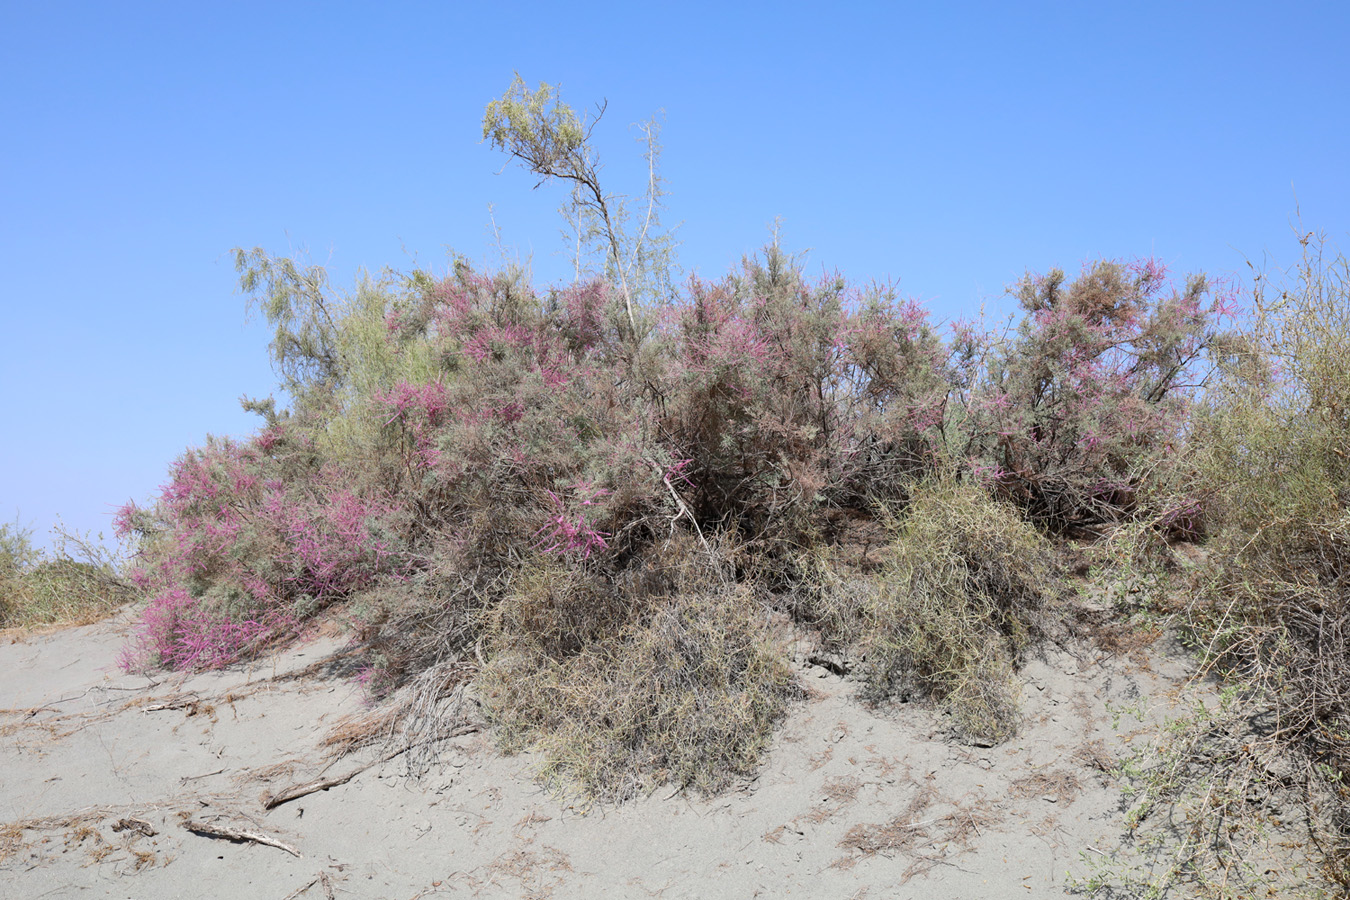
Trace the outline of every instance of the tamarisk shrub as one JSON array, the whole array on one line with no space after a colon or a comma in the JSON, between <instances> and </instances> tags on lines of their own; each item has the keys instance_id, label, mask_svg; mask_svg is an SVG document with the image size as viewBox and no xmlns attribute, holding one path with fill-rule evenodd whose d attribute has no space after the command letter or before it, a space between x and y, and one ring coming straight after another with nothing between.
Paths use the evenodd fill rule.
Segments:
<instances>
[{"instance_id":1,"label":"tamarisk shrub","mask_svg":"<svg viewBox=\"0 0 1350 900\"><path fill-rule=\"evenodd\" d=\"M339 470L319 465L277 426L244 443L214 438L179 459L152 512L124 506L115 522L122 537L138 531L144 538L140 560L130 576L150 599L137 642L123 660L128 667L149 664L186 668L219 666L270 640L294 632L300 623L334 602L372 584L381 573L398 570L392 503L350 492Z\"/></svg>"},{"instance_id":2,"label":"tamarisk shrub","mask_svg":"<svg viewBox=\"0 0 1350 900\"><path fill-rule=\"evenodd\" d=\"M1022 279L1015 292L1025 314L1013 338L993 346L984 371L969 395L966 455L1002 496L1016 503L1029 518L1059 532L1122 520L1136 511L1141 484L1181 443L1189 401L1204 375L1207 351L1222 336L1218 321L1233 309L1231 291L1197 276L1178 287L1168 280L1163 265L1147 260L1131 264L1103 261L1091 264L1071 283L1061 270Z\"/></svg>"},{"instance_id":3,"label":"tamarisk shrub","mask_svg":"<svg viewBox=\"0 0 1350 900\"><path fill-rule=\"evenodd\" d=\"M742 272L712 285L693 279L662 353L665 363L658 399L660 436L675 457L687 461L680 473L696 518L706 528L735 531L754 541L798 544L821 523L821 513L834 507L866 505L872 497L892 495L903 480L933 467L947 393L946 350L916 304L897 304L892 293L880 288L858 297L838 275L811 286L803 279L799 264L775 245L743 263Z\"/></svg>"},{"instance_id":4,"label":"tamarisk shrub","mask_svg":"<svg viewBox=\"0 0 1350 900\"><path fill-rule=\"evenodd\" d=\"M962 734L980 742L1006 738L1017 721L1009 673L1055 619L1046 535L1130 518L1170 448L1187 438L1186 405L1216 341L1226 298L1201 278L1175 288L1157 263L1094 263L1070 284L1061 271L1023 281L1015 291L1026 316L1010 340L995 340L959 322L946 340L920 307L884 284L858 290L835 274L811 282L776 243L724 278L672 287L672 236L661 227L658 127L643 125L647 180L642 213L602 186L592 133L603 110L580 116L547 84L531 90L519 76L483 116L483 138L539 179L572 189L564 208L574 238L575 284L537 292L519 267L486 274L457 259L448 272L362 275L350 293L334 291L323 268L237 249L240 286L272 326L271 358L291 408L245 400L265 423L249 440L212 439L178 459L155 505L123 510L118 528L141 541L135 581L149 602L126 664L215 667L296 632L316 614L339 610L357 621L373 695L398 691L425 672L436 691L474 670L504 745L544 750L548 778L593 795L624 797L664 781L711 790L753 769L793 690L784 650L767 626L769 609L789 610L835 645L851 641L867 650L869 689L877 699L914 687L949 707ZM854 572L823 572L835 549L865 533L880 537L872 563L868 536Z\"/></svg>"},{"instance_id":5,"label":"tamarisk shrub","mask_svg":"<svg viewBox=\"0 0 1350 900\"><path fill-rule=\"evenodd\" d=\"M542 748L558 780L594 794L625 796L665 778L711 788L752 767L791 692L782 651L763 624L772 607L868 647L878 697L906 679L952 709L962 732L980 741L1006 738L1017 717L1006 682L1020 654L1048 630L1043 538L1015 510L1052 529L1128 516L1141 480L1181 429L1182 403L1213 328L1203 282L1170 294L1157 267L1099 264L1067 288L1062 275L1022 285L1027 318L1013 340L998 343L961 324L946 341L919 306L884 285L855 290L839 275L808 282L798 262L774 244L716 283L696 279L661 308L634 306L635 293L595 280L539 293L518 270L482 274L460 260L448 273L362 278L352 294L334 294L321 272L256 252L240 254L242 281L276 329L272 352L292 409L246 400L265 426L247 441L213 439L180 459L153 507L126 510L119 525L142 538L136 580L150 601L127 665L217 666L298 631L312 616L337 607L356 620L377 697L438 666L482 671L488 704L507 746ZM798 586L827 581L802 560L862 527L881 533L876 566L856 578L847 610L785 600Z\"/></svg>"}]
</instances>

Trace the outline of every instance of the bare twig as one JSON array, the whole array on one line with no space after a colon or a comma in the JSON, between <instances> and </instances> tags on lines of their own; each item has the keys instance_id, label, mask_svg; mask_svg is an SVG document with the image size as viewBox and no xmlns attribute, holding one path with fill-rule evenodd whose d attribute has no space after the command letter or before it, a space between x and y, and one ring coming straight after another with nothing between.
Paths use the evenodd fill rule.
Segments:
<instances>
[{"instance_id":1,"label":"bare twig","mask_svg":"<svg viewBox=\"0 0 1350 900\"><path fill-rule=\"evenodd\" d=\"M193 776L182 776L179 781L184 783L210 777L224 773L226 769L222 768L211 772Z\"/></svg>"},{"instance_id":2,"label":"bare twig","mask_svg":"<svg viewBox=\"0 0 1350 900\"><path fill-rule=\"evenodd\" d=\"M266 797L263 804L265 809L269 811L290 801L346 783L369 768L389 761L413 749L418 744L410 744L355 768L342 775L318 779L292 786L277 794ZM449 733L446 738L454 737L477 732L480 727L476 725L466 725Z\"/></svg>"},{"instance_id":3,"label":"bare twig","mask_svg":"<svg viewBox=\"0 0 1350 900\"><path fill-rule=\"evenodd\" d=\"M323 888L327 900L334 900L335 896L331 881L326 872L319 872L315 877L299 888L284 897L283 900L293 900L306 892L316 884L320 884Z\"/></svg>"},{"instance_id":4,"label":"bare twig","mask_svg":"<svg viewBox=\"0 0 1350 900\"><path fill-rule=\"evenodd\" d=\"M669 476L655 460L647 459L648 463L654 468L671 495L677 507L677 514L671 521L672 527L680 518L687 517L690 521L697 535L706 550L711 550L693 513L685 502L679 495L672 483Z\"/></svg>"},{"instance_id":5,"label":"bare twig","mask_svg":"<svg viewBox=\"0 0 1350 900\"><path fill-rule=\"evenodd\" d=\"M360 766L343 775L319 779L290 787L275 795L268 796L263 805L266 810L271 810L290 801L321 791L344 784L376 763L387 761L386 757L373 762Z\"/></svg>"},{"instance_id":6,"label":"bare twig","mask_svg":"<svg viewBox=\"0 0 1350 900\"><path fill-rule=\"evenodd\" d=\"M282 900L294 900L306 892L317 883L319 882L319 876L316 876L299 888L286 895Z\"/></svg>"},{"instance_id":7,"label":"bare twig","mask_svg":"<svg viewBox=\"0 0 1350 900\"><path fill-rule=\"evenodd\" d=\"M154 704L148 705L142 708L142 712L161 711L167 710L188 709L196 707L201 703L198 697L175 700Z\"/></svg>"}]
</instances>

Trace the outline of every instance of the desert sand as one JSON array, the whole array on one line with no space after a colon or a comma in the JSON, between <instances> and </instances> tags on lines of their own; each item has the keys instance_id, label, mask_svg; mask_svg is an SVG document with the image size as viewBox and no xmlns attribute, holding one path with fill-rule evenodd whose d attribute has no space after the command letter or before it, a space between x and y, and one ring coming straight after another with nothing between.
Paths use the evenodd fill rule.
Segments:
<instances>
[{"instance_id":1,"label":"desert sand","mask_svg":"<svg viewBox=\"0 0 1350 900\"><path fill-rule=\"evenodd\" d=\"M1024 722L1017 738L994 748L965 747L949 739L942 714L919 703L875 711L856 700L856 683L802 649L796 667L807 696L779 727L772 752L755 781L709 799L667 789L621 806L588 805L544 791L533 778L539 759L499 754L486 723L472 723L429 756L404 754L382 762L377 748L335 759L322 739L343 717L363 713L366 701L340 636L317 637L267 658L210 673L131 675L116 662L132 622L128 613L100 624L0 638L0 895L16 898L412 898L429 897L886 898L1063 897L1069 873L1086 874L1086 859L1107 857L1120 845L1124 814L1120 785L1108 771L1166 715L1190 675L1188 659L1165 638L1128 653L1109 654L1094 646L1052 647L1022 670ZM266 810L264 801L295 786L357 772L349 780Z\"/></svg>"}]
</instances>

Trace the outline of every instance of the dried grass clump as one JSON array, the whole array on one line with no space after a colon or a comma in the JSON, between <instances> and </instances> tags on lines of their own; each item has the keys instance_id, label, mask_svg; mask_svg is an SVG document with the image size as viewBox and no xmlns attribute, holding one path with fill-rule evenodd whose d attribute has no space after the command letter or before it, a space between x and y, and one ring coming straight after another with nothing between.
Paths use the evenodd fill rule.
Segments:
<instances>
[{"instance_id":1,"label":"dried grass clump","mask_svg":"<svg viewBox=\"0 0 1350 900\"><path fill-rule=\"evenodd\" d=\"M1014 734L1019 715L1013 670L1029 648L1053 629L1053 557L1049 543L1010 506L992 500L979 486L944 477L916 487L908 511L894 523L889 558L879 578L880 589L866 612L862 640L867 654L866 693L875 703L916 689L936 699L951 713L957 734L975 743L998 743Z\"/></svg>"},{"instance_id":2,"label":"dried grass clump","mask_svg":"<svg viewBox=\"0 0 1350 900\"><path fill-rule=\"evenodd\" d=\"M1038 797L1051 798L1057 802L1067 804L1076 798L1081 789L1081 785L1076 775L1070 771L1057 770L1048 772L1036 772L1015 780L1010 786L1010 792L1013 796L1023 798Z\"/></svg>"},{"instance_id":3,"label":"dried grass clump","mask_svg":"<svg viewBox=\"0 0 1350 900\"><path fill-rule=\"evenodd\" d=\"M479 690L505 748L514 751L529 749L544 754L543 780L555 788L607 799L624 799L666 783L710 793L757 769L774 725L797 692L784 651L770 641L760 603L751 589L730 579L725 561L691 541L678 539L657 549L639 576L615 587L610 595L575 574L546 585L543 573L522 577L521 590L503 602L489 629L490 661L480 677Z\"/></svg>"}]
</instances>

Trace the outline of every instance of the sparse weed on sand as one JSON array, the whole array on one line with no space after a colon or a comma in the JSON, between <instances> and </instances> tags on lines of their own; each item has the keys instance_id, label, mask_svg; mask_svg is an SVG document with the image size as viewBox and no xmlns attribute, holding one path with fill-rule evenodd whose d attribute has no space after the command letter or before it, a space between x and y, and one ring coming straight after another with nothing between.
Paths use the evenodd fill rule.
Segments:
<instances>
[{"instance_id":1,"label":"sparse weed on sand","mask_svg":"<svg viewBox=\"0 0 1350 900\"><path fill-rule=\"evenodd\" d=\"M1243 886L1275 890L1280 896L1317 895L1350 885L1350 648L1350 420L1345 415L1350 389L1350 262L1320 235L1301 234L1302 259L1288 274L1257 278L1252 319L1228 344L1205 402L1195 413L1187 482L1192 495L1204 497L1209 536L1201 562L1187 580L1193 593L1174 615L1205 668L1226 686L1218 709L1199 706L1162 735L1155 757L1129 770L1141 793L1131 818L1154 862L1144 883L1154 897L1179 884L1218 896L1239 896ZM1277 841L1294 848L1261 867ZM1311 872L1304 855L1318 861L1321 871Z\"/></svg>"},{"instance_id":2,"label":"sparse weed on sand","mask_svg":"<svg viewBox=\"0 0 1350 900\"><path fill-rule=\"evenodd\" d=\"M1189 710L1170 720L1144 748L1121 761L1115 770L1128 801L1126 844L1115 854L1082 855L1087 874L1070 880L1076 891L1091 897L1150 897L1189 896L1235 900L1258 896L1320 898L1332 896L1324 871L1318 871L1301 845L1307 811L1323 807L1330 799L1303 765L1283 751L1271 717L1250 718L1252 698L1231 687L1214 703L1195 701Z\"/></svg>"}]
</instances>

